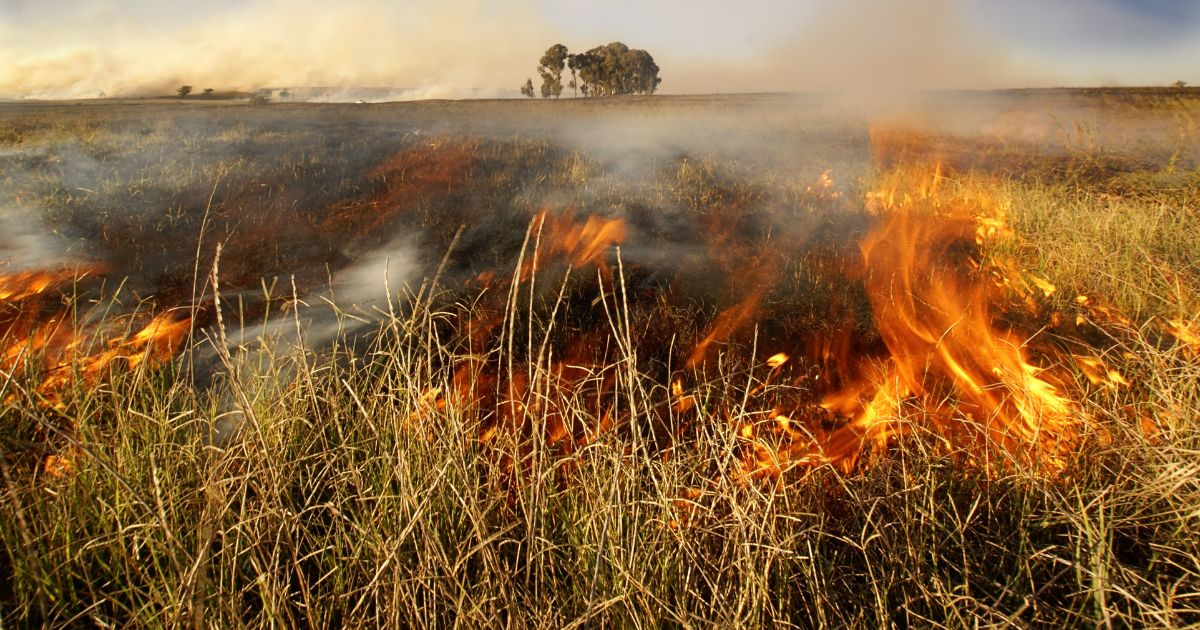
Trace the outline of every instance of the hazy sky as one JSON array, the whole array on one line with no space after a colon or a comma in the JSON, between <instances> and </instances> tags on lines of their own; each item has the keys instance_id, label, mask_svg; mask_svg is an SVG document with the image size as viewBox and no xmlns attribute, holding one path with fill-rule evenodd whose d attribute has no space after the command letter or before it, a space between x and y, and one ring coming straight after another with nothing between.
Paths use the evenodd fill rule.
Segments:
<instances>
[{"instance_id":1,"label":"hazy sky","mask_svg":"<svg viewBox=\"0 0 1200 630\"><path fill-rule=\"evenodd\" d=\"M207 0L200 2L168 2L161 0L0 0L0 97L162 93L182 83L219 89L271 86L390 86L410 89L413 97L514 95L546 47L560 41L575 51L616 40L651 51L662 70L664 92L698 92L823 89L884 90L1075 85L1161 85L1182 79L1200 85L1200 0L739 0L735 2L684 0Z\"/></svg>"}]
</instances>

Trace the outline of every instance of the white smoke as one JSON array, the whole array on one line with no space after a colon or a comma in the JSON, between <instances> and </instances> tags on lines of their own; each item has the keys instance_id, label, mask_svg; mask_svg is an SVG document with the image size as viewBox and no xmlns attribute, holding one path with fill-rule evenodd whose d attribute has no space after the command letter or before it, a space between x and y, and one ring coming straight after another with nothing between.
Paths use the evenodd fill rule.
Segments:
<instances>
[{"instance_id":1,"label":"white smoke","mask_svg":"<svg viewBox=\"0 0 1200 630\"><path fill-rule=\"evenodd\" d=\"M57 267L69 264L73 259L63 248L61 240L50 234L34 219L35 213L27 210L15 211L0 216L0 274Z\"/></svg>"}]
</instances>

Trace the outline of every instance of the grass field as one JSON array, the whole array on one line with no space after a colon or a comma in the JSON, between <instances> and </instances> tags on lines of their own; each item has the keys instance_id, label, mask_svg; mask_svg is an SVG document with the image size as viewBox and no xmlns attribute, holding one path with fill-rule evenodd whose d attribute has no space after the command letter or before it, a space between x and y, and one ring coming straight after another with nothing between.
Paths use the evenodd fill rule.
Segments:
<instances>
[{"instance_id":1,"label":"grass field","mask_svg":"<svg viewBox=\"0 0 1200 630\"><path fill-rule=\"evenodd\" d=\"M1188 626L1200 621L1200 91L1084 90L941 94L874 113L812 96L759 95L345 105L106 101L0 104L0 617L5 626L661 625Z\"/></svg>"}]
</instances>

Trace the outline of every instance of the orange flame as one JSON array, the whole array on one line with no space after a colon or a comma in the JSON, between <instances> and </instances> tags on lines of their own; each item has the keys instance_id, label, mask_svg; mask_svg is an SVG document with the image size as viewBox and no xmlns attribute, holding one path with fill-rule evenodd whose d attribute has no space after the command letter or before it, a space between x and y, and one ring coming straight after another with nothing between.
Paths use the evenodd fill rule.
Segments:
<instances>
[{"instance_id":1,"label":"orange flame","mask_svg":"<svg viewBox=\"0 0 1200 630\"><path fill-rule=\"evenodd\" d=\"M45 298L62 296L64 287L80 278L86 272L57 272L40 270L0 275L0 370L15 376L38 374L33 390L52 404L59 404L61 393L78 377L80 383L91 385L101 381L114 361L120 359L129 370L144 364L156 366L174 357L190 330L190 319L167 312L158 314L136 332L127 336L117 332L118 338L108 343L105 349L96 350L94 339L112 335L122 323L121 317L96 325L71 326L68 308L63 299L48 303Z\"/></svg>"},{"instance_id":2,"label":"orange flame","mask_svg":"<svg viewBox=\"0 0 1200 630\"><path fill-rule=\"evenodd\" d=\"M993 326L988 287L968 270L979 263L971 244L995 234L1004 222L994 213L1004 205L986 196L951 197L940 193L940 164L928 175L905 182L894 177L889 188L868 195L885 221L861 243L868 292L876 325L889 351L888 382L855 387L859 390L875 390L871 402L854 409L860 391L837 392L826 399L825 407L851 416L856 430L869 430L892 417L899 398L914 397L930 412L944 437L988 451L997 447L1016 457L1029 452L1032 462L1053 467L1061 465L1061 455L1077 436L1082 415L1078 407L1060 392L1060 387L1044 376L1045 370L1030 363L1021 338ZM1047 282L1037 279L1034 284L1047 296L1055 289Z\"/></svg>"}]
</instances>

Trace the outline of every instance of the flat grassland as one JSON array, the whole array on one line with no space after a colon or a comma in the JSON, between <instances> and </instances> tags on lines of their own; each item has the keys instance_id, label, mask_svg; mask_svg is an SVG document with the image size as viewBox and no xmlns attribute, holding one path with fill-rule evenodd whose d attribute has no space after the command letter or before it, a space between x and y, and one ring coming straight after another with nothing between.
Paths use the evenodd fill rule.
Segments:
<instances>
[{"instance_id":1,"label":"flat grassland","mask_svg":"<svg viewBox=\"0 0 1200 630\"><path fill-rule=\"evenodd\" d=\"M243 103L194 99L0 104L0 620L5 624L132 626L417 625L946 626L1189 625L1200 620L1200 92L1179 89L941 93L869 110L815 96L752 95L372 104Z\"/></svg>"}]
</instances>

